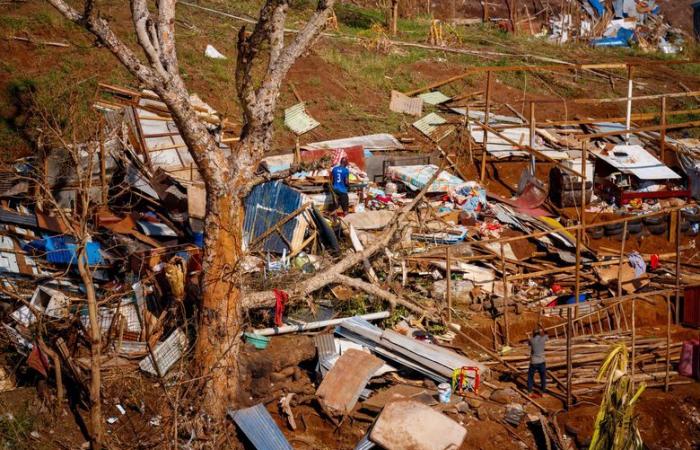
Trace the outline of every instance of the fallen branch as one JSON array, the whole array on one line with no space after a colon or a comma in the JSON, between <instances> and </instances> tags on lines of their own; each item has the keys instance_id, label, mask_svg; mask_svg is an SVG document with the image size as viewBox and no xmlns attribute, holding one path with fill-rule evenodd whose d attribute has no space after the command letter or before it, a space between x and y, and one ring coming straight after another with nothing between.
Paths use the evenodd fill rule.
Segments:
<instances>
[{"instance_id":1,"label":"fallen branch","mask_svg":"<svg viewBox=\"0 0 700 450\"><path fill-rule=\"evenodd\" d=\"M422 316L426 316L435 319L437 318L435 313L408 301L388 291L383 289L378 286L364 281L360 279L354 278L340 274L335 277L335 281L341 284L354 288L359 289L369 294L386 301L393 307L400 305L413 312Z\"/></svg>"},{"instance_id":2,"label":"fallen branch","mask_svg":"<svg viewBox=\"0 0 700 450\"><path fill-rule=\"evenodd\" d=\"M39 41L35 40L25 37L16 36L12 36L11 39L29 43L37 45L42 45L59 47L66 48L71 46L67 43L48 41Z\"/></svg>"},{"instance_id":3,"label":"fallen branch","mask_svg":"<svg viewBox=\"0 0 700 450\"><path fill-rule=\"evenodd\" d=\"M385 230L375 242L363 251L350 254L324 271L304 281L302 285L290 293L290 298L303 298L315 291L335 282L342 273L357 265L388 246L399 227L399 223L403 221L412 210L416 207L426 194L428 189L446 166L444 160L440 167L409 205L397 211L387 225ZM274 307L276 300L273 290L246 293L241 304L244 309L268 308Z\"/></svg>"}]
</instances>

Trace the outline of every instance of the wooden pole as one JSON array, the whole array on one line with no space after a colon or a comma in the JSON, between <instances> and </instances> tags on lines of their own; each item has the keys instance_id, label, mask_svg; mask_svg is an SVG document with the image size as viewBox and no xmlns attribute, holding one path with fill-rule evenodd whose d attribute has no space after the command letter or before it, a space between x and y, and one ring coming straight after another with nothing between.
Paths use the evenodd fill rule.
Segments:
<instances>
[{"instance_id":1,"label":"wooden pole","mask_svg":"<svg viewBox=\"0 0 700 450\"><path fill-rule=\"evenodd\" d=\"M393 0L392 2L391 17L391 27L392 35L396 36L397 32L398 7L399 2L397 1L399 0Z\"/></svg>"},{"instance_id":2,"label":"wooden pole","mask_svg":"<svg viewBox=\"0 0 700 450\"><path fill-rule=\"evenodd\" d=\"M104 145L103 132L103 125L104 124L100 123L99 142L99 156L100 170L101 192L101 199L103 205L107 205L108 201L108 185L106 171L106 158Z\"/></svg>"},{"instance_id":3,"label":"wooden pole","mask_svg":"<svg viewBox=\"0 0 700 450\"><path fill-rule=\"evenodd\" d=\"M633 72L633 66L628 64L628 95L627 99L626 122L626 128L629 130L631 127L631 114L632 106L633 86L633 82L632 78ZM628 132L625 136L625 142L628 146L631 135Z\"/></svg>"},{"instance_id":4,"label":"wooden pole","mask_svg":"<svg viewBox=\"0 0 700 450\"><path fill-rule=\"evenodd\" d=\"M572 402L572 361L571 346L573 327L572 308L567 308L567 322L566 345L566 363L567 367L566 380L566 410L570 409Z\"/></svg>"},{"instance_id":5,"label":"wooden pole","mask_svg":"<svg viewBox=\"0 0 700 450\"><path fill-rule=\"evenodd\" d=\"M535 147L536 120L535 117L535 102L530 102L529 122L530 126L530 135L529 144L531 148ZM531 154L531 175L535 177L536 167L536 156L533 154Z\"/></svg>"},{"instance_id":6,"label":"wooden pole","mask_svg":"<svg viewBox=\"0 0 700 450\"><path fill-rule=\"evenodd\" d=\"M469 121L470 105L467 103L465 111L466 111L465 118L465 127L467 134L467 147L469 158L470 165L473 161L472 136Z\"/></svg>"},{"instance_id":7,"label":"wooden pole","mask_svg":"<svg viewBox=\"0 0 700 450\"><path fill-rule=\"evenodd\" d=\"M567 363L567 397L566 408L570 409L572 401L572 354L571 343L573 328L573 321L572 310L578 308L580 293L580 279L581 275L580 271L581 263L581 244L583 237L585 227L586 183L587 141L582 141L581 168L580 172L582 176L581 181L581 211L579 228L577 229L576 240L575 290L575 300L576 308L568 308L567 317L566 361Z\"/></svg>"},{"instance_id":8,"label":"wooden pole","mask_svg":"<svg viewBox=\"0 0 700 450\"><path fill-rule=\"evenodd\" d=\"M451 269L451 264L450 247L448 244L445 248L446 268L446 292L447 306L448 310L447 315L448 327L452 320L452 300L451 277L452 276Z\"/></svg>"},{"instance_id":9,"label":"wooden pole","mask_svg":"<svg viewBox=\"0 0 700 450\"><path fill-rule=\"evenodd\" d=\"M624 254L627 234L628 228L628 222L625 222L623 226L623 236L620 249L618 269L617 278L617 296L620 297L622 296L622 283L621 276L624 259Z\"/></svg>"},{"instance_id":10,"label":"wooden pole","mask_svg":"<svg viewBox=\"0 0 700 450\"><path fill-rule=\"evenodd\" d=\"M492 76L492 72L488 70L487 75L486 87L485 102L485 107L484 124L488 126L489 116L490 110L491 94ZM483 134L483 147L481 165L480 176L480 180L483 184L485 178L486 168L487 151L488 135L488 129L482 128Z\"/></svg>"},{"instance_id":11,"label":"wooden pole","mask_svg":"<svg viewBox=\"0 0 700 450\"><path fill-rule=\"evenodd\" d=\"M488 0L482 0L483 14L483 23L487 23L490 19L489 14L489 5Z\"/></svg>"},{"instance_id":12,"label":"wooden pole","mask_svg":"<svg viewBox=\"0 0 700 450\"><path fill-rule=\"evenodd\" d=\"M680 324L680 276L681 254L680 250L681 232L681 216L680 210L676 210L677 219L676 246L676 272L675 287L676 291L675 296L675 320L676 324Z\"/></svg>"},{"instance_id":13,"label":"wooden pole","mask_svg":"<svg viewBox=\"0 0 700 450\"><path fill-rule=\"evenodd\" d=\"M508 310L509 306L509 296L507 274L505 256L504 250L504 246L502 243L500 246L500 251L502 271L502 275L504 295L504 314L505 336L505 345L508 346L510 341L509 338L509 314Z\"/></svg>"},{"instance_id":14,"label":"wooden pole","mask_svg":"<svg viewBox=\"0 0 700 450\"><path fill-rule=\"evenodd\" d=\"M665 297L667 305L667 312L666 347L666 359L665 363L666 367L665 370L664 389L665 393L669 391L670 353L671 318L671 314L670 295L666 294Z\"/></svg>"},{"instance_id":15,"label":"wooden pole","mask_svg":"<svg viewBox=\"0 0 700 450\"><path fill-rule=\"evenodd\" d=\"M632 365L631 369L632 377L630 378L632 382L632 389L634 392L634 373L636 369L637 357L637 299L633 297L631 301L632 303ZM622 290L622 283L618 278L619 289ZM625 228L627 228L627 222L625 222ZM622 267L622 261L620 261L620 267ZM623 244L624 242L624 236L623 238ZM619 295L620 298L623 295Z\"/></svg>"},{"instance_id":16,"label":"wooden pole","mask_svg":"<svg viewBox=\"0 0 700 450\"><path fill-rule=\"evenodd\" d=\"M667 104L666 97L662 97L661 102L661 123L662 129L660 133L660 141L659 145L660 151L660 159L663 164L665 164L666 135L667 115Z\"/></svg>"}]
</instances>

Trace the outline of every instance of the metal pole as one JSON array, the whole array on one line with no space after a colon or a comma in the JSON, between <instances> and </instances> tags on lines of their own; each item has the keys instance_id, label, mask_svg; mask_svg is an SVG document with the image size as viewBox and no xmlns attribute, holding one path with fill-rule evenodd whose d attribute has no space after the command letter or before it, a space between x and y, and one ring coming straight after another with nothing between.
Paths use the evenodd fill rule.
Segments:
<instances>
[{"instance_id":1,"label":"metal pole","mask_svg":"<svg viewBox=\"0 0 700 450\"><path fill-rule=\"evenodd\" d=\"M451 268L450 247L449 245L445 247L446 267L446 295L448 311L447 315L448 319L448 327L452 320L452 302L451 275L452 277Z\"/></svg>"},{"instance_id":2,"label":"metal pole","mask_svg":"<svg viewBox=\"0 0 700 450\"><path fill-rule=\"evenodd\" d=\"M488 70L487 75L486 87L485 100L485 108L484 123L488 125L490 110L491 94L492 72ZM481 166L480 176L480 180L483 184L485 178L487 154L488 132L487 130L482 128L483 134L483 148Z\"/></svg>"},{"instance_id":3,"label":"metal pole","mask_svg":"<svg viewBox=\"0 0 700 450\"><path fill-rule=\"evenodd\" d=\"M633 66L628 64L628 93L627 100L626 123L626 128L628 131L631 127L631 114L632 106L633 86L633 82L632 78L633 72ZM625 143L629 146L630 135L628 132L625 136Z\"/></svg>"}]
</instances>

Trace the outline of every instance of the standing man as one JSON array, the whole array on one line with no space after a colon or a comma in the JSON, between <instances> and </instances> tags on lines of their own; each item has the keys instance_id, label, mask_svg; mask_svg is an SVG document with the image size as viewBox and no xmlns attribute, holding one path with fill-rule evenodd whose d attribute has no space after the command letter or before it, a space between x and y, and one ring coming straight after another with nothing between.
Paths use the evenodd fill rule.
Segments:
<instances>
[{"instance_id":1,"label":"standing man","mask_svg":"<svg viewBox=\"0 0 700 450\"><path fill-rule=\"evenodd\" d=\"M344 156L341 160L339 165L334 167L331 172L331 177L332 189L334 196L334 205L333 209L336 209L339 202L344 214L348 214L349 210L349 197L348 195L349 179L348 159Z\"/></svg>"},{"instance_id":2,"label":"standing man","mask_svg":"<svg viewBox=\"0 0 700 450\"><path fill-rule=\"evenodd\" d=\"M542 394L546 393L546 371L545 348L545 344L548 339L548 337L543 327L540 325L533 333L532 337L529 340L529 344L531 348L531 355L528 373L528 393L537 397L541 396L541 394L533 394L534 378L536 372L538 372L540 377L540 385Z\"/></svg>"}]
</instances>

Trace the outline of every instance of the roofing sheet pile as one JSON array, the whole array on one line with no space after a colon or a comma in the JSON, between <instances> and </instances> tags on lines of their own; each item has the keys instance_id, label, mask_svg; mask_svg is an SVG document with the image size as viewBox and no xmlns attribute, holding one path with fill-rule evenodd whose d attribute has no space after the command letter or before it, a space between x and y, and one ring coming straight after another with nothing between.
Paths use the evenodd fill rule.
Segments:
<instances>
[{"instance_id":1,"label":"roofing sheet pile","mask_svg":"<svg viewBox=\"0 0 700 450\"><path fill-rule=\"evenodd\" d=\"M514 361L516 374L525 372L521 346L505 359L499 353L509 351L507 332L495 331L496 352L477 345L456 346L456 336L466 336L458 326L435 327L448 312L463 323L480 316L502 323L505 316L532 312L549 317L551 334L558 338L568 311L574 310L577 338L607 334L609 339L626 339L626 311L614 297L618 276L625 293L644 293L673 280L666 265L647 265L655 256L630 253L622 258L581 244L582 276L587 280L578 304L573 298L573 269L564 267L576 261L576 238L559 222L560 211L552 202L581 198L575 193L589 190L588 210L647 215L627 232L666 232L666 219L649 215L665 205L649 198L666 197L683 203L690 195L684 178L654 157L656 136L643 133L630 142L611 137L592 140L585 183L566 171L579 171L582 163L576 136L599 132L617 124L537 127L533 137L521 118L459 107L461 99L435 91L416 97L392 96L392 108L426 114L414 123L414 137L378 134L307 143L294 152L265 158L259 170L275 174L302 162L307 168L285 179L257 184L246 198L242 242L247 253L241 264L249 289L277 287L274 314L254 316L254 326L245 336L250 346L278 346L281 338L267 336L337 325L333 334L316 335L318 376L307 382L328 420L338 424L345 416L378 418L360 445L403 449L407 438L417 448L460 446L467 432L460 420L474 416L474 399L502 391L507 386L491 375L495 364ZM109 125L105 170L90 174L98 187L91 195L108 200L88 220L90 240L82 253L67 217L47 208L36 208L29 185L14 189L12 182L40 161L18 161L2 194L0 256L5 298L17 305L2 328L20 353L43 352L34 340L33 327L48 326L77 374L90 370L86 340L90 326L84 301L85 287L76 267L80 253L91 270L100 305L98 313L107 369L139 370L149 377L185 376L179 364L191 349L194 312L198 305L205 209L204 185L165 107L151 94L103 85L105 96L96 103ZM546 184L525 172L517 195L510 199L489 192L477 181L467 179L439 145L462 135L467 132L469 153L481 149L495 160L528 160L532 152L556 165L551 178L563 188L548 196ZM365 260L352 279L315 294L307 307L285 307L286 294L348 253L359 252L392 231L396 220L401 231L382 251L381 262ZM231 417L257 448L290 448L265 408L259 405L230 412ZM49 164L48 178L60 209L79 212L77 190L55 164ZM329 184L329 171L344 158L349 161L350 214L341 213ZM226 153L237 128L199 100L196 109ZM645 380L658 380L658 342L650 342L642 353L654 366ZM392 313L367 298L365 277L390 304ZM522 393L513 389L505 410L530 408ZM695 208L685 211L686 232L697 232L700 216ZM546 419L532 418L553 441L559 439ZM293 424L292 398L283 396L281 405ZM358 318L348 312L353 301L369 313ZM290 125L306 114L303 105L288 115ZM619 237L621 224L605 227L605 234ZM593 389L601 383L583 376L580 385ZM404 427L418 416L431 426ZM517 243L504 238L535 233ZM393 319L376 326L368 321L388 318ZM289 126L299 136L309 131ZM562 395L561 387L551 387L555 395Z\"/></svg>"},{"instance_id":2,"label":"roofing sheet pile","mask_svg":"<svg viewBox=\"0 0 700 450\"><path fill-rule=\"evenodd\" d=\"M653 0L616 0L612 1L596 0L580 0L576 2L580 8L574 13L561 13L549 19L549 34L548 39L560 43L575 39L585 39L595 46L625 46L636 45L647 51L659 51L665 53L677 53L682 50L685 37L683 31L672 27L664 20L662 8Z\"/></svg>"}]
</instances>

